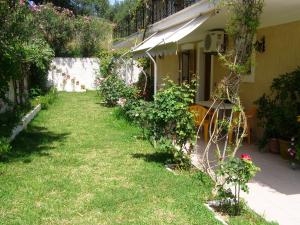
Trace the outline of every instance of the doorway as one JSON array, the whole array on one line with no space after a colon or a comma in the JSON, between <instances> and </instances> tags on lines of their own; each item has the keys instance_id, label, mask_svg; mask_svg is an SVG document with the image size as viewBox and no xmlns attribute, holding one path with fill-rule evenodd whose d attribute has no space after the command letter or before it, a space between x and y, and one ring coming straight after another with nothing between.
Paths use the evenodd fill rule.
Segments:
<instances>
[{"instance_id":1,"label":"doorway","mask_svg":"<svg viewBox=\"0 0 300 225\"><path fill-rule=\"evenodd\" d=\"M210 99L211 91L211 75L212 59L211 54L207 53L205 53L205 57L204 74L204 100L207 101Z\"/></svg>"},{"instance_id":2,"label":"doorway","mask_svg":"<svg viewBox=\"0 0 300 225\"><path fill-rule=\"evenodd\" d=\"M184 51L186 52L182 52L182 69L181 82L184 83L184 82L186 83L190 83L190 70L189 72L190 64L190 52L188 51Z\"/></svg>"},{"instance_id":3,"label":"doorway","mask_svg":"<svg viewBox=\"0 0 300 225\"><path fill-rule=\"evenodd\" d=\"M197 50L197 66L198 80L197 101L206 101L210 99L211 92L212 88L213 68L212 62L213 64L213 55L209 53L205 53L203 47L199 46Z\"/></svg>"}]
</instances>

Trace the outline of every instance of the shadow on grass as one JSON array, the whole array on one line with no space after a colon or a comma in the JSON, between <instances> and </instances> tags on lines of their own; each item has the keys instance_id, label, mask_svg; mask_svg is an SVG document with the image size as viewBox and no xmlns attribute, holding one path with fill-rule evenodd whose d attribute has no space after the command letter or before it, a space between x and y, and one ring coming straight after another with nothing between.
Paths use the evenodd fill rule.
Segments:
<instances>
[{"instance_id":1,"label":"shadow on grass","mask_svg":"<svg viewBox=\"0 0 300 225\"><path fill-rule=\"evenodd\" d=\"M146 154L142 153L138 153L132 154L132 156L133 158L142 159L147 162L152 162L160 164L164 164L173 157L172 154L165 152L157 152L153 153L150 153Z\"/></svg>"},{"instance_id":2,"label":"shadow on grass","mask_svg":"<svg viewBox=\"0 0 300 225\"><path fill-rule=\"evenodd\" d=\"M13 141L12 146L12 151L4 155L0 159L1 161L7 163L20 160L27 164L31 162L30 155L46 156L50 156L49 155L48 151L56 147L51 146L54 142L58 142L62 143L70 133L55 133L50 131L43 127L33 126L29 126L28 129L20 133L18 137Z\"/></svg>"}]
</instances>

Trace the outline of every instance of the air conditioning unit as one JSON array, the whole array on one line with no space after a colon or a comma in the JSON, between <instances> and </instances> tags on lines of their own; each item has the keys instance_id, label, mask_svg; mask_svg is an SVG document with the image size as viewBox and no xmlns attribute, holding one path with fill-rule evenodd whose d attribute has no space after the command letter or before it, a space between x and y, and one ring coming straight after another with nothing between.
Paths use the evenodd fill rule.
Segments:
<instances>
[{"instance_id":1,"label":"air conditioning unit","mask_svg":"<svg viewBox=\"0 0 300 225\"><path fill-rule=\"evenodd\" d=\"M224 31L209 31L206 35L204 41L204 52L209 53L224 52L225 50L225 35Z\"/></svg>"}]
</instances>

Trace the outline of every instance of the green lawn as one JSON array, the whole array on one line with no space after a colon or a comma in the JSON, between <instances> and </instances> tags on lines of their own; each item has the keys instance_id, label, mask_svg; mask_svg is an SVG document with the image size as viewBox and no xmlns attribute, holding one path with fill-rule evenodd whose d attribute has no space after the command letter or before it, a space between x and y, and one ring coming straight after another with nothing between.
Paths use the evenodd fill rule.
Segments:
<instances>
[{"instance_id":1,"label":"green lawn","mask_svg":"<svg viewBox=\"0 0 300 225\"><path fill-rule=\"evenodd\" d=\"M60 93L58 100L46 111L42 111L25 131L13 142L13 152L9 155L2 157L0 164L0 224L149 224L219 224L203 204L210 192L208 179L196 173L183 173L176 176L166 170L163 163L167 155L155 152L151 145L147 141L138 139L139 130L125 121L115 117L114 109L103 107L94 92L89 92L85 94L74 94ZM261 220L252 214L244 218L235 218L232 222L236 224L266 224Z\"/></svg>"}]
</instances>

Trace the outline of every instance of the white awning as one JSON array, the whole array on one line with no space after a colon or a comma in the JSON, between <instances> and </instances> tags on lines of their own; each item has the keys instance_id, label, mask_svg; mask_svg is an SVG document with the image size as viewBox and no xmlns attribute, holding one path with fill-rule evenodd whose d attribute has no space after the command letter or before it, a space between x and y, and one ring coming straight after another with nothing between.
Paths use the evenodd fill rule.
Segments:
<instances>
[{"instance_id":1,"label":"white awning","mask_svg":"<svg viewBox=\"0 0 300 225\"><path fill-rule=\"evenodd\" d=\"M139 52L141 51L150 49L158 46L177 42L185 37L195 30L209 18L209 14L205 16L200 16L191 20L190 21L183 24L177 25L157 33L151 37L142 44L133 49L133 52Z\"/></svg>"}]
</instances>

